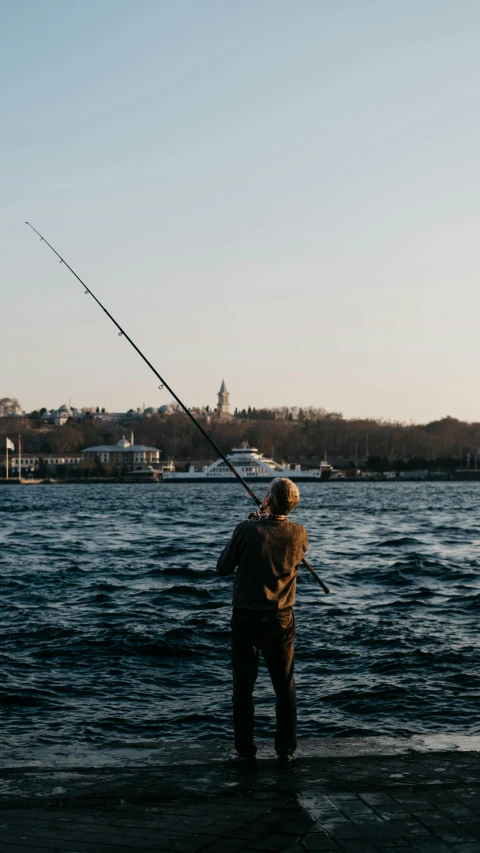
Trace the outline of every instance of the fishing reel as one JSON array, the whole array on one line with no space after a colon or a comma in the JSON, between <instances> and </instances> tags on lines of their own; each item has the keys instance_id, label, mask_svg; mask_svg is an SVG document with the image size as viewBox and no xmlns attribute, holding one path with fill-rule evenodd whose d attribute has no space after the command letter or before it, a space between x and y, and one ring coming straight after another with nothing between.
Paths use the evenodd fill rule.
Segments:
<instances>
[{"instance_id":1,"label":"fishing reel","mask_svg":"<svg viewBox=\"0 0 480 853\"><path fill-rule=\"evenodd\" d=\"M254 521L258 521L266 517L267 513L263 506L259 506L257 510L253 512L248 515L248 520Z\"/></svg>"}]
</instances>

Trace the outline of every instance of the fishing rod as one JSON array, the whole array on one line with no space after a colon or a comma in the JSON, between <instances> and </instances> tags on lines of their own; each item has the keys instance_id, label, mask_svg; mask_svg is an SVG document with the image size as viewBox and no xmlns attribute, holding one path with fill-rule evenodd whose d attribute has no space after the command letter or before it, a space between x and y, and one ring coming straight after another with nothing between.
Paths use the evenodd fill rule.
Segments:
<instances>
[{"instance_id":1,"label":"fishing rod","mask_svg":"<svg viewBox=\"0 0 480 853\"><path fill-rule=\"evenodd\" d=\"M118 335L126 339L156 376L160 382L159 390L166 389L172 396L185 413L200 431L204 437L222 459L237 479L241 483L257 506L261 509L262 503L236 469L194 416L150 362L139 348L100 301L65 260L43 236L27 220L25 223L39 236L41 241L45 243L76 278L84 288L85 295L90 295L118 329ZM302 562L319 584L327 595L330 591L307 560L303 557Z\"/></svg>"}]
</instances>

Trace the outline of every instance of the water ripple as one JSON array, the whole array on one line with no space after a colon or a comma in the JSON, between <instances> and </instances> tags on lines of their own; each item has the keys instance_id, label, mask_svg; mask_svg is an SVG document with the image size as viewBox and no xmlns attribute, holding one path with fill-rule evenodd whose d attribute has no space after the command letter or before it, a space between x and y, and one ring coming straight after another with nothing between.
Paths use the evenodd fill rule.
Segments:
<instances>
[{"instance_id":1,"label":"water ripple","mask_svg":"<svg viewBox=\"0 0 480 853\"><path fill-rule=\"evenodd\" d=\"M100 745L124 738L229 738L231 723L229 628L232 580L216 578L215 559L234 526L252 508L239 486L231 485L185 487L78 485L3 488L0 492L0 578L2 601L0 624L0 662L3 676L0 694L1 740L22 748L31 743L62 745L81 740ZM297 594L297 673L301 735L309 737L438 732L448 730L479 734L478 710L480 679L478 648L480 521L480 485L459 483L304 485L296 518L307 526L310 538L309 559L333 590L326 598L307 573L300 573ZM257 687L258 735L271 735L273 727L273 699L268 677L262 666Z\"/></svg>"}]
</instances>

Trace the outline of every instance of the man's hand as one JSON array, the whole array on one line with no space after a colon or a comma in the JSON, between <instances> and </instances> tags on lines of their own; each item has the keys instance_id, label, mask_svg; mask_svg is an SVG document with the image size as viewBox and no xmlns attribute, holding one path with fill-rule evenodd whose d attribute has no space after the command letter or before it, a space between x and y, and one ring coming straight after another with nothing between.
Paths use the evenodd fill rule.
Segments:
<instances>
[{"instance_id":1,"label":"man's hand","mask_svg":"<svg viewBox=\"0 0 480 853\"><path fill-rule=\"evenodd\" d=\"M268 516L268 512L262 507L260 507L259 510L255 511L248 515L248 520L250 520L254 521L259 520Z\"/></svg>"},{"instance_id":2,"label":"man's hand","mask_svg":"<svg viewBox=\"0 0 480 853\"><path fill-rule=\"evenodd\" d=\"M268 507L270 503L270 493L268 488L265 488L265 494L261 506L255 511L248 515L248 520L259 520L268 516Z\"/></svg>"}]
</instances>

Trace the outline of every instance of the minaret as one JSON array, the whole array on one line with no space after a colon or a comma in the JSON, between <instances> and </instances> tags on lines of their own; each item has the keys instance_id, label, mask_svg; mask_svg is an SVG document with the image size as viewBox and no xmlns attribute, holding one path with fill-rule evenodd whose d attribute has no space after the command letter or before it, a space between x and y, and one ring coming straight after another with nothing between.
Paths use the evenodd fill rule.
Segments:
<instances>
[{"instance_id":1,"label":"minaret","mask_svg":"<svg viewBox=\"0 0 480 853\"><path fill-rule=\"evenodd\" d=\"M226 415L230 415L229 398L229 393L226 388L225 381L223 379L218 395L218 406L217 410L220 415L224 414Z\"/></svg>"}]
</instances>

